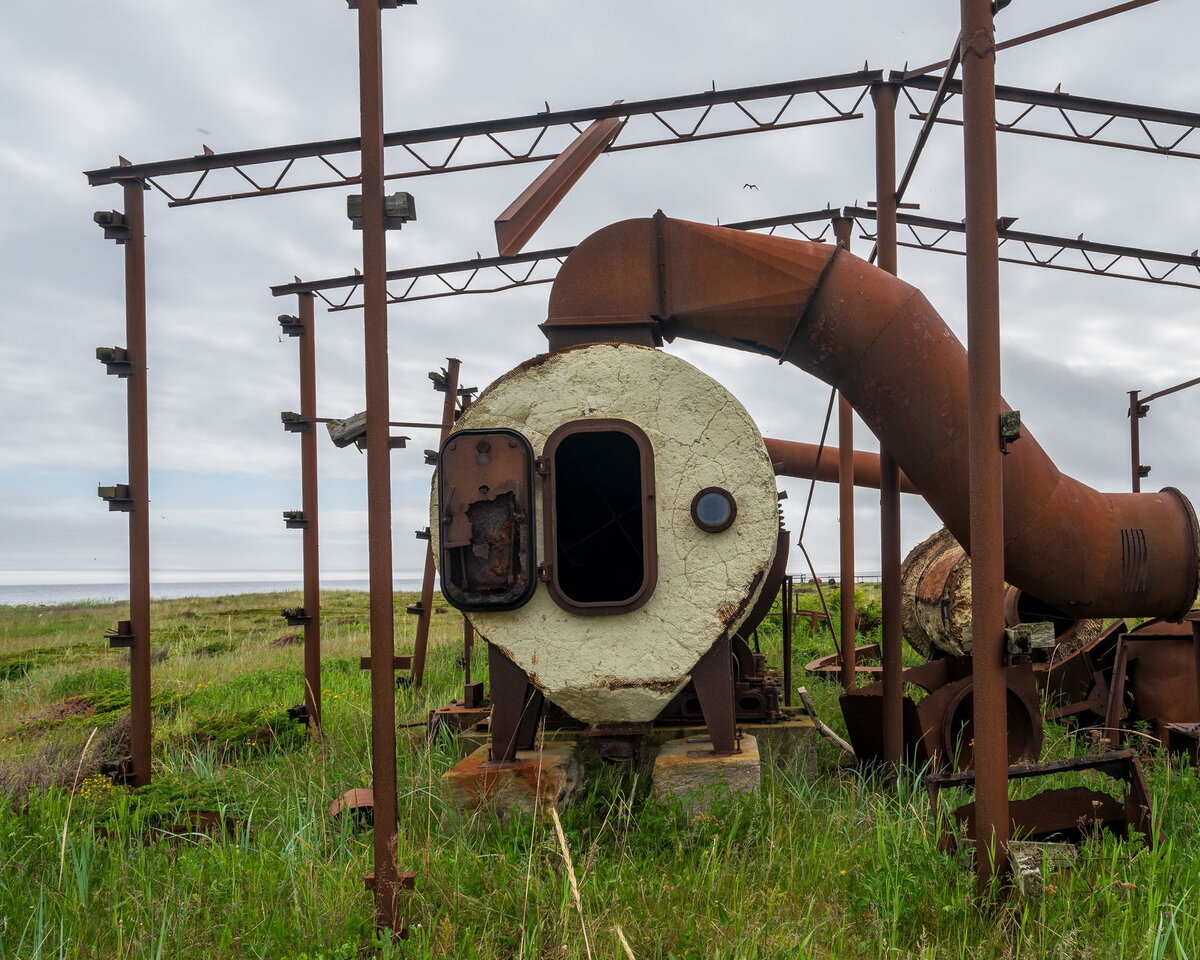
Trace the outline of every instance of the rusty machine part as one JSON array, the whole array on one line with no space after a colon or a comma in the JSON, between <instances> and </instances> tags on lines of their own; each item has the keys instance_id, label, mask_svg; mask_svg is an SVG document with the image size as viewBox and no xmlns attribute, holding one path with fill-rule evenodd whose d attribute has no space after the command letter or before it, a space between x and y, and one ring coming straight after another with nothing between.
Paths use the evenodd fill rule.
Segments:
<instances>
[{"instance_id":1,"label":"rusty machine part","mask_svg":"<svg viewBox=\"0 0 1200 960\"><path fill-rule=\"evenodd\" d=\"M1127 784L1125 796L1121 798L1084 786L1050 789L1029 798L1009 801L1010 828L1012 839L1078 842L1095 831L1106 830L1122 838L1130 831L1138 833L1149 846L1153 844L1150 795L1137 754L1131 749L1038 764L1009 766L1008 781L1095 771ZM975 771L957 772L926 777L926 786L936 816L941 789L956 788L975 790ZM975 840L975 802L970 802L951 811L951 818L966 840ZM954 849L955 838L951 830L942 830L938 844L946 853Z\"/></svg>"},{"instance_id":2,"label":"rusty machine part","mask_svg":"<svg viewBox=\"0 0 1200 960\"><path fill-rule=\"evenodd\" d=\"M903 670L902 683L925 693L918 701L912 694L903 699L903 743L906 760L917 766L929 764L936 770L966 770L973 765L974 722L973 717L973 682L970 657L946 657ZM1008 666L1005 671L1008 721L1008 762L1036 759L1040 754L1043 732L1032 665L1027 662ZM850 741L860 762L877 763L883 759L882 727L883 687L881 680L842 694L840 701Z\"/></svg>"},{"instance_id":3,"label":"rusty machine part","mask_svg":"<svg viewBox=\"0 0 1200 960\"><path fill-rule=\"evenodd\" d=\"M970 653L971 602L972 592L971 561L963 548L945 527L913 548L905 559L901 572L905 637L913 648L927 658L945 655L962 656ZM1082 619L1066 614L1025 591L1008 585L1004 597L1005 626L1049 622L1054 628L1054 646L1038 655L1038 659L1054 663L1089 645L1098 638L1103 629L1103 621L1094 618Z\"/></svg>"},{"instance_id":4,"label":"rusty machine part","mask_svg":"<svg viewBox=\"0 0 1200 960\"><path fill-rule=\"evenodd\" d=\"M1105 724L1110 744L1117 746L1122 736L1121 726L1140 721L1150 725L1155 738L1169 747L1172 741L1171 726L1175 727L1175 740L1179 740L1181 729L1200 722L1200 611L1193 611L1182 624L1152 620L1119 637L1110 679Z\"/></svg>"},{"instance_id":5,"label":"rusty machine part","mask_svg":"<svg viewBox=\"0 0 1200 960\"><path fill-rule=\"evenodd\" d=\"M967 361L965 349L916 288L836 247L670 219L660 215L611 224L584 240L566 260L552 288L545 330L553 350L580 343L617 340L649 346L680 337L761 353L796 365L840 390L960 542L969 549L967 414ZM1005 579L1065 614L1078 617L1135 616L1183 617L1197 597L1200 536L1191 502L1173 487L1154 494L1103 494L1060 472L1031 435L1009 444L1003 462L1004 487Z\"/></svg>"},{"instance_id":6,"label":"rusty machine part","mask_svg":"<svg viewBox=\"0 0 1200 960\"><path fill-rule=\"evenodd\" d=\"M877 675L882 671L881 658L882 654L880 644L874 643L855 647L855 671L860 674ZM805 665L805 672L832 679L840 676L842 668L840 651L815 659Z\"/></svg>"}]
</instances>

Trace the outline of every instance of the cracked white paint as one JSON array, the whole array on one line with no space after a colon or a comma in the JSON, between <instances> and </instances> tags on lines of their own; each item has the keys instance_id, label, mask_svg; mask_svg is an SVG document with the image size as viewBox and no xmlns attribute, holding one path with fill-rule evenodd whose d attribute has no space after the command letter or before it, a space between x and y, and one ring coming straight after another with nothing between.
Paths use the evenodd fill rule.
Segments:
<instances>
[{"instance_id":1,"label":"cracked white paint","mask_svg":"<svg viewBox=\"0 0 1200 960\"><path fill-rule=\"evenodd\" d=\"M766 574L774 558L778 529L775 476L759 430L739 401L716 381L679 358L651 348L600 343L567 351L519 367L490 385L460 419L455 429L513 429L525 435L539 457L550 434L565 423L584 418L620 418L640 426L654 447L659 575L653 596L639 609L614 616L580 616L561 609L540 582L528 604L512 612L469 614L476 628L526 670L548 697L579 719L592 723L651 721L687 681L694 665L728 626L737 626L760 592L755 577ZM731 529L715 534L703 532L693 522L689 511L694 494L708 485L726 487L737 500L737 518ZM539 563L544 559L541 482L536 489ZM431 529L437 537L437 502L431 508ZM728 625L719 614L733 609L740 611Z\"/></svg>"}]
</instances>

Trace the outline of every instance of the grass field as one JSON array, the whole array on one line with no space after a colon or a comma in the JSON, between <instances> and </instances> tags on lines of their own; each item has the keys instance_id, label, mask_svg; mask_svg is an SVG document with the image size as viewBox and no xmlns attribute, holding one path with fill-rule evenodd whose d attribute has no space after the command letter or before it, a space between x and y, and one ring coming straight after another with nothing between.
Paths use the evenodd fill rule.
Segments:
<instances>
[{"instance_id":1,"label":"grass field","mask_svg":"<svg viewBox=\"0 0 1200 960\"><path fill-rule=\"evenodd\" d=\"M125 613L119 604L0 608L0 877L0 960L159 958L349 960L365 955L443 958L596 958L764 960L768 958L1200 958L1200 790L1193 769L1151 757L1147 765L1162 842L1153 849L1103 836L1087 843L1076 866L1051 872L1042 901L991 908L975 906L969 862L936 851L937 822L915 778L889 788L843 766L832 746L820 743L820 776L814 780L767 768L761 792L696 816L650 798L646 775L622 766L606 769L561 816L582 899L576 910L561 845L548 819L464 820L444 807L438 778L458 757L452 742L426 743L420 725L400 728L400 866L419 875L406 907L411 936L400 945L375 941L362 876L371 869L371 837L326 817L328 802L350 787L369 785L367 676L357 665L367 646L366 595L332 591L325 595L325 738L313 744L285 712L301 699L301 650L277 616L299 598L286 594L164 601L154 604L155 783L142 791L114 788L97 770L121 752L129 675L124 653L107 649L101 634ZM398 719L413 724L460 692L460 620L450 612L436 617L426 690L397 692ZM214 810L238 822L223 835L161 832L188 810ZM825 720L842 729L833 684L805 680ZM1062 757L1091 748L1052 726L1045 754ZM413 620L402 612L411 597L397 596L397 650L410 649ZM801 628L797 663L831 649L828 633L813 639ZM777 651L778 632L762 630L763 649ZM474 676L486 674L480 649Z\"/></svg>"}]
</instances>

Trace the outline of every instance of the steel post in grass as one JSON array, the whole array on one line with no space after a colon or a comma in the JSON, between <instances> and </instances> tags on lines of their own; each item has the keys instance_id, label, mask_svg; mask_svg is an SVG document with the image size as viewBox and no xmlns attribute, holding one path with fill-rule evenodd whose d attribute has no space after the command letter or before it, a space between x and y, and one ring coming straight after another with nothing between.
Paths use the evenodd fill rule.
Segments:
<instances>
[{"instance_id":1,"label":"steel post in grass","mask_svg":"<svg viewBox=\"0 0 1200 960\"><path fill-rule=\"evenodd\" d=\"M1131 490L1135 493L1140 492L1140 427L1141 409L1140 390L1129 391L1130 444L1131 466Z\"/></svg>"},{"instance_id":2,"label":"steel post in grass","mask_svg":"<svg viewBox=\"0 0 1200 960\"><path fill-rule=\"evenodd\" d=\"M880 455L881 618L882 716L882 745L884 763L897 771L902 761L903 727L903 632L900 576L901 572L900 469L887 449L881 446ZM898 87L894 84L877 84L871 88L875 111L876 182L877 212L876 239L877 261L880 268L892 274L897 275L897 207L895 117Z\"/></svg>"},{"instance_id":3,"label":"steel post in grass","mask_svg":"<svg viewBox=\"0 0 1200 960\"><path fill-rule=\"evenodd\" d=\"M792 575L785 575L781 591L782 652L783 660L782 670L784 691L783 696L785 706L792 706L792 677L793 631L794 622L793 611L793 595L794 583Z\"/></svg>"},{"instance_id":4,"label":"steel post in grass","mask_svg":"<svg viewBox=\"0 0 1200 960\"><path fill-rule=\"evenodd\" d=\"M298 315L303 329L299 341L300 413L307 423L301 437L302 510L307 523L303 531L303 608L308 618L304 628L304 660L305 704L310 735L319 736L321 728L321 620L318 504L316 366L314 294L299 294L298 299Z\"/></svg>"},{"instance_id":5,"label":"steel post in grass","mask_svg":"<svg viewBox=\"0 0 1200 960\"><path fill-rule=\"evenodd\" d=\"M126 352L130 366L127 382L128 482L132 504L129 514L129 558L130 614L133 643L130 649L130 733L132 772L135 785L144 786L151 782L151 639L147 347L144 199L145 186L141 180L122 181L125 221L129 235L125 245Z\"/></svg>"},{"instance_id":6,"label":"steel post in grass","mask_svg":"<svg viewBox=\"0 0 1200 960\"><path fill-rule=\"evenodd\" d=\"M398 925L397 808L394 658L394 612L391 525L389 379L386 297L386 239L384 217L384 170L381 26L380 0L358 0L358 36L359 56L365 375L367 426L367 475L370 611L372 783L374 798L374 878L375 918L378 927L396 930Z\"/></svg>"},{"instance_id":7,"label":"steel post in grass","mask_svg":"<svg viewBox=\"0 0 1200 960\"><path fill-rule=\"evenodd\" d=\"M856 655L855 614L854 467L853 410L848 400L839 393L838 402L838 429L839 545L840 579L839 598L841 673L841 682L844 689L850 691L856 684ZM848 251L850 247L853 223L850 218L835 217L832 221L837 244Z\"/></svg>"},{"instance_id":8,"label":"steel post in grass","mask_svg":"<svg viewBox=\"0 0 1200 960\"><path fill-rule=\"evenodd\" d=\"M1007 730L1003 597L1004 567L1002 461L999 429L1002 406L1001 393L995 85L995 47L991 0L961 0L961 45L965 194L968 393L968 458L970 553L972 564L972 631L977 893L985 897L1006 867L1009 832L1007 777Z\"/></svg>"},{"instance_id":9,"label":"steel post in grass","mask_svg":"<svg viewBox=\"0 0 1200 960\"><path fill-rule=\"evenodd\" d=\"M433 608L433 588L436 574L432 549L432 539L427 542L420 600L420 612L417 623L412 664L412 676L414 688L420 689L422 685ZM448 358L445 379L445 393L440 432L439 449L449 436L454 424L461 361L455 358Z\"/></svg>"}]
</instances>

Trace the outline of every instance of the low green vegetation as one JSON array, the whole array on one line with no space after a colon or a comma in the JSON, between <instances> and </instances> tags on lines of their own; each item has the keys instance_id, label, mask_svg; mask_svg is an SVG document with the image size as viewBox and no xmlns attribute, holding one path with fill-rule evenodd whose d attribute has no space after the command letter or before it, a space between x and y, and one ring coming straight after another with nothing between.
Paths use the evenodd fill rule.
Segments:
<instances>
[{"instance_id":1,"label":"low green vegetation","mask_svg":"<svg viewBox=\"0 0 1200 960\"><path fill-rule=\"evenodd\" d=\"M1087 842L1076 865L1050 871L1044 900L993 907L977 906L969 861L937 850L939 823L916 776L889 787L845 765L831 744L819 742L819 777L767 767L761 792L695 815L650 797L646 773L626 766L607 767L561 815L581 902L576 909L562 847L549 820L461 816L445 807L438 780L459 756L449 737L425 742L426 711L460 694L460 619L450 610L436 616L425 690L398 689L401 869L417 872L416 891L405 901L410 937L399 945L376 940L363 875L371 870L371 834L327 815L328 804L347 788L370 785L368 679L357 660L367 649L366 596L333 591L325 596L324 738L313 742L286 711L302 698L300 645L277 611L299 603L294 594L163 601L154 609L155 781L140 791L116 787L99 771L126 750L127 656L104 645L103 632L125 613L119 605L0 609L0 960L164 958L218 960L356 960L360 957L717 960L784 958L1091 958L1200 959L1200 785L1192 768L1152 756L1146 761L1160 841L1153 849L1105 835ZM797 681L807 684L825 721L842 731L835 684L803 675L803 662L832 651L830 635L802 625L796 641ZM1046 737L1050 757L1088 751L1090 744L1055 726ZM397 598L397 650L411 650L412 619L403 612L411 596ZM778 621L759 630L761 647L778 663ZM864 584L858 606L870 610L878 594ZM485 677L485 651L477 648L472 673ZM799 592L804 606L819 607L810 584ZM835 622L838 596L826 588Z\"/></svg>"}]
</instances>

